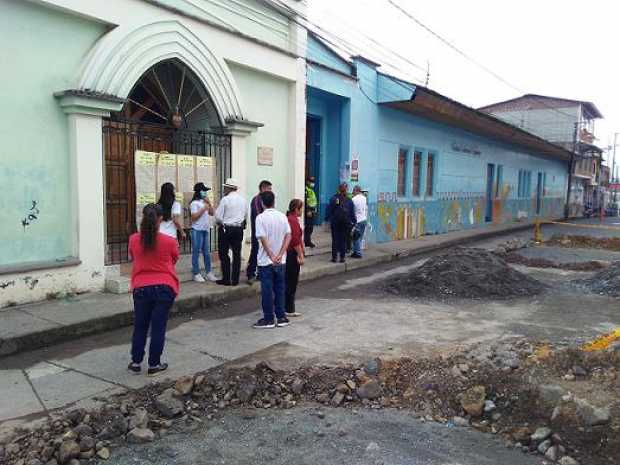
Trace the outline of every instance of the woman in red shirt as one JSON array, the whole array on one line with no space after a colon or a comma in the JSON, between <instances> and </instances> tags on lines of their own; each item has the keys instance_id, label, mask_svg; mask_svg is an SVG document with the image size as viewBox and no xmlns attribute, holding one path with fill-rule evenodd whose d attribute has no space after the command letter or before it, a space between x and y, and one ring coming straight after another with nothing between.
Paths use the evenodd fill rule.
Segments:
<instances>
[{"instance_id":1,"label":"woman in red shirt","mask_svg":"<svg viewBox=\"0 0 620 465\"><path fill-rule=\"evenodd\" d=\"M300 272L300 266L304 264L304 258L305 252L302 229L299 222L303 209L303 202L299 199L293 199L289 205L287 216L291 230L291 239L289 247L287 251L286 266L285 310L288 317L296 317L301 315L295 311L295 298Z\"/></svg>"},{"instance_id":2,"label":"woman in red shirt","mask_svg":"<svg viewBox=\"0 0 620 465\"><path fill-rule=\"evenodd\" d=\"M150 204L145 206L139 232L132 235L129 240L129 256L133 263L131 277L131 285L134 303L134 327L131 353L132 361L127 368L134 373L140 373L145 350L147 336L150 326L151 334L148 362L148 376L154 376L166 370L168 365L160 360L164 348L166 328L169 312L179 291L179 280L176 273L175 265L179 257L178 243L175 239L159 232L159 227L163 217L162 205Z\"/></svg>"}]
</instances>

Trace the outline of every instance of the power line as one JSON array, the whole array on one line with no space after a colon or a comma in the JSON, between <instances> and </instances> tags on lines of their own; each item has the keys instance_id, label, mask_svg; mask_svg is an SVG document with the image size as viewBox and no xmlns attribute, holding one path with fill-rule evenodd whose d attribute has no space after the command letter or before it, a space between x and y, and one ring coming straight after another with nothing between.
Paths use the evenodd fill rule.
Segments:
<instances>
[{"instance_id":1,"label":"power line","mask_svg":"<svg viewBox=\"0 0 620 465\"><path fill-rule=\"evenodd\" d=\"M508 81L498 74L478 61L433 30L414 16L393 0L385 0L392 6L440 41L458 54L498 80L514 90L515 90L522 94L527 93L522 90ZM533 98L550 109L564 116L572 118L574 117L548 105L547 103L540 99Z\"/></svg>"}]
</instances>

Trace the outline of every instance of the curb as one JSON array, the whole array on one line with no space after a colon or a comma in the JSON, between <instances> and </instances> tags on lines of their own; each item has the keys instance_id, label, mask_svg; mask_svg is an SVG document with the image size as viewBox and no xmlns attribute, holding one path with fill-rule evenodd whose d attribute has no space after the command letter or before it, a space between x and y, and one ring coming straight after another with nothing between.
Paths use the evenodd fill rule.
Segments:
<instances>
[{"instance_id":1,"label":"curb","mask_svg":"<svg viewBox=\"0 0 620 465\"><path fill-rule=\"evenodd\" d=\"M113 315L80 322L6 339L0 339L0 358L53 345L82 337L90 336L133 325L133 312L131 308ZM420 246L413 249L391 250L377 246L376 250L380 255L366 258L358 261L348 261L344 264L329 264L301 273L300 282L316 280L325 277L353 271L410 257L431 253L457 245L462 245L531 228L529 223L501 230L489 231L482 231L470 237L447 239L439 243ZM231 302L260 294L259 285L245 286L225 288L220 292L204 294L196 293L184 296L177 299L170 313L175 316L182 315L188 315L201 310L205 310L224 302Z\"/></svg>"}]
</instances>

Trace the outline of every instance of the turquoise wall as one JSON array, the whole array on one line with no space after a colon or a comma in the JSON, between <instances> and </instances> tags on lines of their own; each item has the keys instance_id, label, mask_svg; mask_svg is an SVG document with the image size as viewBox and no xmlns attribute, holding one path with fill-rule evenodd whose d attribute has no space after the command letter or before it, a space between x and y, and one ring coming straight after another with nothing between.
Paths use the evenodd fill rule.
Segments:
<instances>
[{"instance_id":1,"label":"turquoise wall","mask_svg":"<svg viewBox=\"0 0 620 465\"><path fill-rule=\"evenodd\" d=\"M104 26L21 0L0 0L0 67L2 74L0 94L3 110L0 116L0 184L2 188L0 207L4 214L3 226L0 230L0 266L31 262L61 260L73 254L73 238L70 198L71 193L67 119L53 96L54 92L72 88L79 65L93 44L105 31ZM31 219L25 228L21 221L30 214L37 216ZM32 201L37 202L38 213L32 209Z\"/></svg>"},{"instance_id":2,"label":"turquoise wall","mask_svg":"<svg viewBox=\"0 0 620 465\"><path fill-rule=\"evenodd\" d=\"M258 192L258 185L262 179L270 180L277 195L276 205L279 210L286 211L289 201L293 194L292 178L290 176L292 165L288 136L293 129L289 126L295 124L294 116L290 114L289 105L289 98L293 83L237 65L229 63L229 67L238 86L248 119L265 124L247 138L247 184L250 191L245 193L248 199ZM274 148L273 166L258 165L257 158L257 149L259 145Z\"/></svg>"}]
</instances>

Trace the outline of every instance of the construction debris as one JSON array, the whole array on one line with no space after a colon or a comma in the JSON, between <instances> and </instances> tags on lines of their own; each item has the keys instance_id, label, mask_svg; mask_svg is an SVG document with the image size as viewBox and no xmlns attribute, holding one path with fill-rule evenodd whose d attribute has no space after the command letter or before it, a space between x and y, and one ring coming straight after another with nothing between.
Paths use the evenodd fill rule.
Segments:
<instances>
[{"instance_id":1,"label":"construction debris","mask_svg":"<svg viewBox=\"0 0 620 465\"><path fill-rule=\"evenodd\" d=\"M620 261L613 263L611 266L588 279L576 280L572 282L577 285L585 288L597 294L606 295L613 297L620 297Z\"/></svg>"},{"instance_id":2,"label":"construction debris","mask_svg":"<svg viewBox=\"0 0 620 465\"><path fill-rule=\"evenodd\" d=\"M588 248L601 249L615 251L620 251L620 237L609 237L599 238L590 236L576 235L555 235L545 242L545 245L549 245L573 248Z\"/></svg>"}]
</instances>

